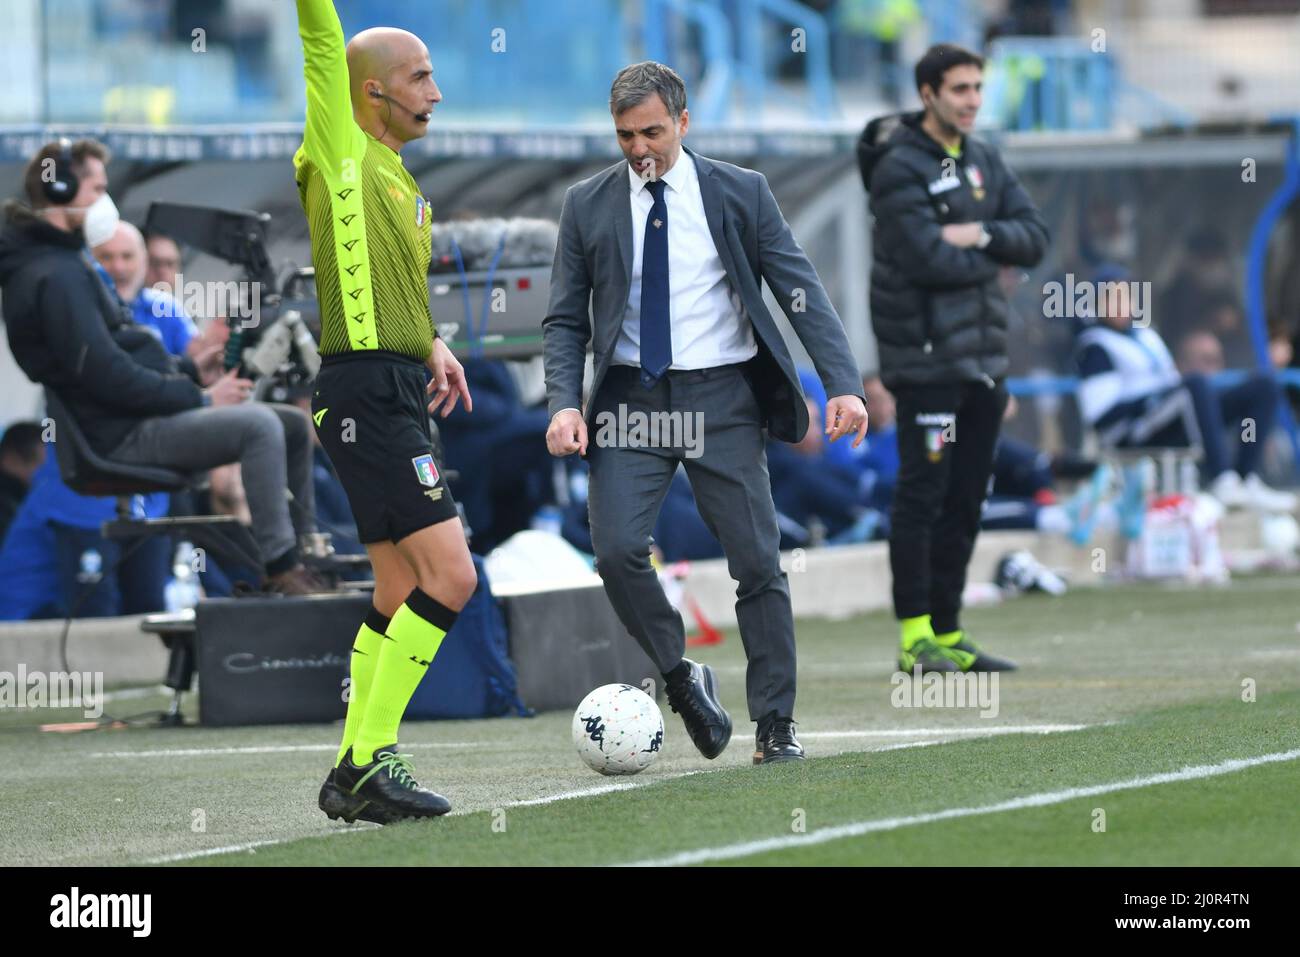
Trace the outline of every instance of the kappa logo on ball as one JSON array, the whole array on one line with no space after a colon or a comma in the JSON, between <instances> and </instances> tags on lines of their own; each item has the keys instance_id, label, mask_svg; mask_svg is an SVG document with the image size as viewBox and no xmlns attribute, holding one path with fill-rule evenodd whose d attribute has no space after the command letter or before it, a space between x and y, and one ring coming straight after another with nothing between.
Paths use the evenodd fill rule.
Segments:
<instances>
[{"instance_id":1,"label":"kappa logo on ball","mask_svg":"<svg viewBox=\"0 0 1300 957\"><path fill-rule=\"evenodd\" d=\"M439 480L439 473L431 455L426 454L411 459L417 474L418 482L427 487L435 487Z\"/></svg>"}]
</instances>

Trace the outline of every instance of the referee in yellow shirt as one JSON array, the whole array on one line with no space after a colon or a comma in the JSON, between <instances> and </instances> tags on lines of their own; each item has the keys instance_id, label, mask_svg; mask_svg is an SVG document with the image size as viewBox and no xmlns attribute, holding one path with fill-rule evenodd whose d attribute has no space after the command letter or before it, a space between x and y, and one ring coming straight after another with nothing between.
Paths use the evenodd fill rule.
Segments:
<instances>
[{"instance_id":1,"label":"referee in yellow shirt","mask_svg":"<svg viewBox=\"0 0 1300 957\"><path fill-rule=\"evenodd\" d=\"M408 755L398 754L398 728L409 700L478 581L455 505L432 454L429 412L449 413L461 399L473 408L462 368L438 336L429 311L427 277L431 253L431 210L398 154L404 144L425 135L433 107L441 100L425 45L411 33L391 28L366 29L346 44L332 0L296 0L304 52L307 102L304 142L293 158L297 185L309 225L322 323L322 363L311 408L317 431L345 489L376 578L373 605L358 632L351 657L350 697L339 755L320 792L319 805L331 818L385 822L447 813L449 801L414 781Z\"/></svg>"}]
</instances>

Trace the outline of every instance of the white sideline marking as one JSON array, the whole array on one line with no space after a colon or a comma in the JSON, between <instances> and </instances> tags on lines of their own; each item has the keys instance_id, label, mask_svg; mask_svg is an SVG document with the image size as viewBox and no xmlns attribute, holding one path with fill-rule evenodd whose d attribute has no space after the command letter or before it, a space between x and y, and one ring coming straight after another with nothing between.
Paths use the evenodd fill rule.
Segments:
<instances>
[{"instance_id":1,"label":"white sideline marking","mask_svg":"<svg viewBox=\"0 0 1300 957\"><path fill-rule=\"evenodd\" d=\"M540 806L560 801L590 797L647 786L658 782L727 770L729 766L694 770L646 778L635 778L546 796L507 803L504 807ZM382 827L363 823L346 828L334 829L321 833L252 842L177 854L148 860L148 864L169 863L249 850L286 843L306 838L324 837L370 830ZM1087 726L1081 725L1032 725L982 729L908 729L896 732L856 731L815 733L821 737L886 735L893 734L916 735L949 733L954 730L969 734L1010 733L1014 732L1037 733L1076 730ZM200 749L140 752L96 752L91 757L180 755L189 754L261 753L285 751L337 750L333 744L256 748ZM923 740L898 743L872 749L871 753L924 747L945 743L939 740ZM412 747L471 747L471 743L447 743L443 744L410 745ZM468 810L451 814L475 812Z\"/></svg>"},{"instance_id":2,"label":"white sideline marking","mask_svg":"<svg viewBox=\"0 0 1300 957\"><path fill-rule=\"evenodd\" d=\"M865 738L880 737L884 738L901 737L929 737L945 735L968 735L983 736L1005 734L1046 734L1077 731L1085 729L1088 725L1078 724L1043 724L1035 725L993 726L978 728L965 727L916 729L825 731L799 732L797 737L806 739L860 737Z\"/></svg>"},{"instance_id":3,"label":"white sideline marking","mask_svg":"<svg viewBox=\"0 0 1300 957\"><path fill-rule=\"evenodd\" d=\"M372 830L382 829L381 825L368 822L361 822L344 829L337 829L314 834L306 834L298 836L263 840L163 856L147 860L145 864L163 864L195 859L229 853L254 850L258 848L277 845L304 838L332 836L339 834L360 833Z\"/></svg>"},{"instance_id":4,"label":"white sideline marking","mask_svg":"<svg viewBox=\"0 0 1300 957\"><path fill-rule=\"evenodd\" d=\"M381 825L361 822L345 828L336 828L322 832L274 839L269 839L175 854L146 860L146 864L172 863L229 853L237 853L309 838L328 837L344 834L382 829ZM542 805L564 800L595 796L606 793L646 786L660 781L723 770L719 768L695 770L657 777L614 783L532 799L507 803L503 807L518 807ZM459 813L475 813L469 810Z\"/></svg>"},{"instance_id":5,"label":"white sideline marking","mask_svg":"<svg viewBox=\"0 0 1300 957\"><path fill-rule=\"evenodd\" d=\"M887 745L872 749L869 753L877 753L881 752L926 747L946 743L939 740L923 740L919 741L906 742Z\"/></svg>"},{"instance_id":6,"label":"white sideline marking","mask_svg":"<svg viewBox=\"0 0 1300 957\"><path fill-rule=\"evenodd\" d=\"M634 862L628 866L676 866L739 858L809 844L817 844L933 822L1064 803L1079 798L1096 796L1126 790L1207 778L1232 773L1257 766L1300 759L1300 748L1246 759L1232 759L1213 765L1190 766L1174 772L1168 772L1104 784L1045 792L977 807L954 808L925 814L873 820L819 829L803 835L789 835L679 853L671 856Z\"/></svg>"},{"instance_id":7,"label":"white sideline marking","mask_svg":"<svg viewBox=\"0 0 1300 957\"><path fill-rule=\"evenodd\" d=\"M320 744L316 745L277 746L256 746L213 748L169 749L92 752L87 756L97 758L170 757L235 755L306 752L337 752L338 744ZM470 742L434 742L430 743L415 743L401 746L402 750L411 749L442 748L462 748L483 747L488 745Z\"/></svg>"},{"instance_id":8,"label":"white sideline marking","mask_svg":"<svg viewBox=\"0 0 1300 957\"><path fill-rule=\"evenodd\" d=\"M672 780L700 774L712 773L726 768L718 768L700 769L647 778L638 778L572 791L536 798L510 802L502 806L512 807L538 806L565 800L597 796L609 793L639 788L663 781Z\"/></svg>"},{"instance_id":9,"label":"white sideline marking","mask_svg":"<svg viewBox=\"0 0 1300 957\"><path fill-rule=\"evenodd\" d=\"M972 735L979 736L1020 733L1031 734L1044 734L1082 730L1087 725L1045 724L1039 725L939 728L883 730L859 730L812 732L800 733L799 737L808 739L853 737L857 738L930 737L946 735ZM87 757L98 758L187 757L316 752L337 752L337 743L287 746L255 746L91 752ZM460 749L493 746L486 742L428 742L402 745L402 749L416 749L439 748ZM604 786L605 790L619 790L629 783ZM573 794L585 796L587 791L580 791ZM594 789L591 793L605 793Z\"/></svg>"}]
</instances>

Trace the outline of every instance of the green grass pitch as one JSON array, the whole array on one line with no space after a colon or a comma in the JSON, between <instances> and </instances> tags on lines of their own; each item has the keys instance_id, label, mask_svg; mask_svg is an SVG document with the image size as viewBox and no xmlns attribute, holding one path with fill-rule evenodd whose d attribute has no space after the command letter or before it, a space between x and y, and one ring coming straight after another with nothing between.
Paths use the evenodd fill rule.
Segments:
<instances>
[{"instance_id":1,"label":"green grass pitch","mask_svg":"<svg viewBox=\"0 0 1300 957\"><path fill-rule=\"evenodd\" d=\"M807 865L992 864L1177 865L1300 864L1300 579L1258 576L1218 589L1146 585L1074 592L1062 598L1031 597L966 613L971 635L1022 666L1000 679L998 716L983 719L975 708L896 708L891 701L895 625L883 612L836 623L800 621L799 732L811 759L801 765L751 767L752 725L744 719L743 652L737 635L696 655L715 667L737 728L729 749L714 763L699 757L666 704L664 753L635 779L601 778L580 765L569 740L569 715L403 725L403 742L422 781L450 796L456 809L448 818L382 828L331 823L315 808L316 793L335 749L338 727L137 729L69 734L39 733L37 723L78 718L75 712L0 711L0 761L7 770L0 812L0 864L399 865L589 865L643 863ZM136 713L163 703L156 697L108 702L112 714Z\"/></svg>"}]
</instances>

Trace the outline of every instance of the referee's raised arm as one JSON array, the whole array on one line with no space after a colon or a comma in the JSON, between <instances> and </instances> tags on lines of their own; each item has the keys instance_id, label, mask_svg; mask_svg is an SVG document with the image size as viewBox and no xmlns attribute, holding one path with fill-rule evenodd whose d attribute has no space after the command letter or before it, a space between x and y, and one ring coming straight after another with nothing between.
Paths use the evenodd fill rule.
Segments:
<instances>
[{"instance_id":1,"label":"referee's raised arm","mask_svg":"<svg viewBox=\"0 0 1300 957\"><path fill-rule=\"evenodd\" d=\"M308 158L334 175L339 175L342 162L349 154L356 138L362 135L354 120L349 87L349 76L343 30L332 0L297 0L299 31L303 46L306 89L306 120L303 145Z\"/></svg>"}]
</instances>

